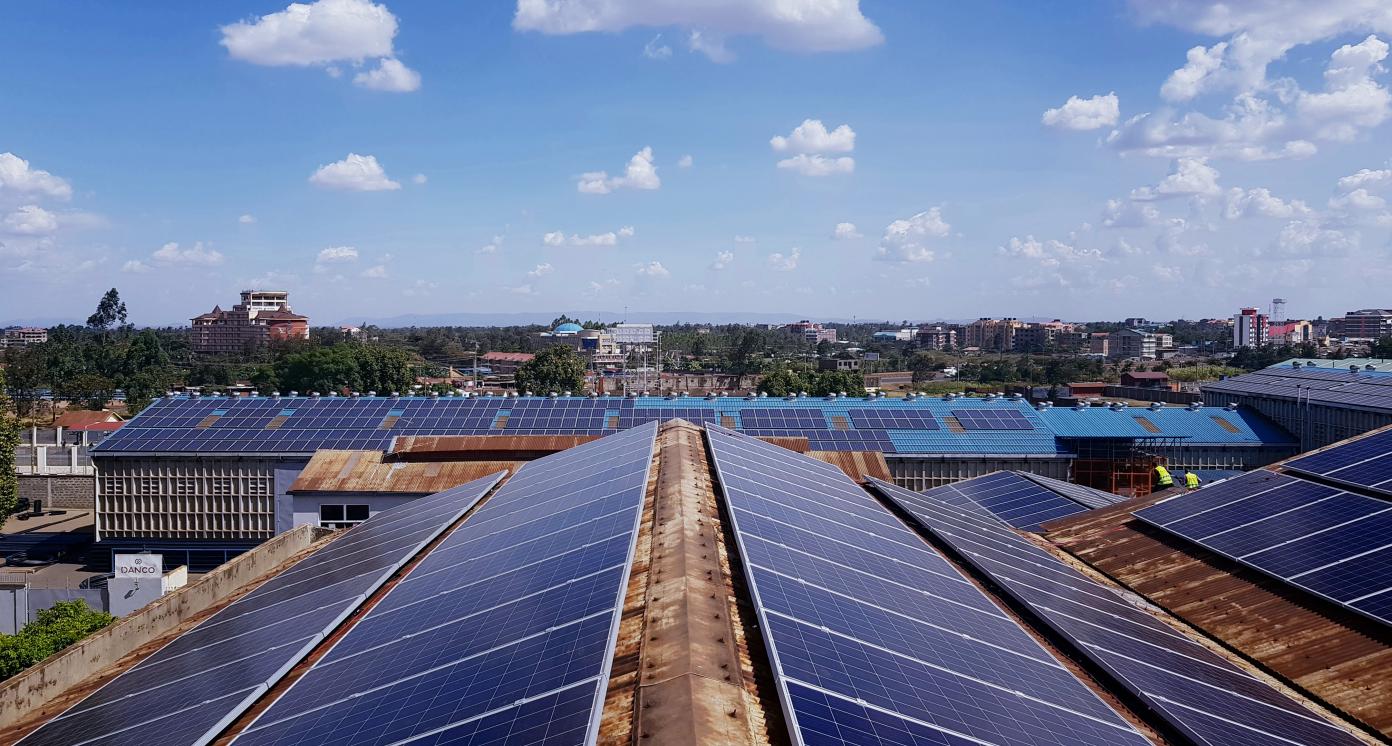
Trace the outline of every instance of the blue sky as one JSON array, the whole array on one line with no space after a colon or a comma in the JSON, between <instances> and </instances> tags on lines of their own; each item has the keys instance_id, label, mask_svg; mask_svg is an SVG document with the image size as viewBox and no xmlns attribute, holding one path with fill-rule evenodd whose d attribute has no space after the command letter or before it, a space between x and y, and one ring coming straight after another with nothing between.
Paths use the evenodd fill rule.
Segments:
<instances>
[{"instance_id":1,"label":"blue sky","mask_svg":"<svg viewBox=\"0 0 1392 746\"><path fill-rule=\"evenodd\" d=\"M8 40L0 57L0 319L84 317L104 289L118 286L138 323L176 323L253 287L290 289L295 309L325 323L398 314L586 309L797 313L811 316L932 319L996 315L1089 318L1213 316L1284 295L1293 317L1388 305L1391 284L1392 98L1387 92L1392 13L1383 2L1198 2L943 3L800 0L801 14L780 14L774 0L536 0L411 4L324 0L307 6L272 3L6 4L0 15Z\"/></svg>"}]
</instances>

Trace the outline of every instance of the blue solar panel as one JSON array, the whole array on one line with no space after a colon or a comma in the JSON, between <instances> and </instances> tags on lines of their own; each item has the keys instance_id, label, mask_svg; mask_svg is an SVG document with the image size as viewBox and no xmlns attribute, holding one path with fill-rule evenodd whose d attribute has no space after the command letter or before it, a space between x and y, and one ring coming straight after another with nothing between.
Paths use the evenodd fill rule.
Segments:
<instances>
[{"instance_id":1,"label":"blue solar panel","mask_svg":"<svg viewBox=\"0 0 1392 746\"><path fill-rule=\"evenodd\" d=\"M988 516L874 479L874 488L918 520L923 527L1035 615L1037 619L1073 645L1075 653L1087 657L1174 727L1199 744L1353 744L1362 742L1310 712L1280 692L1167 625Z\"/></svg>"},{"instance_id":2,"label":"blue solar panel","mask_svg":"<svg viewBox=\"0 0 1392 746\"><path fill-rule=\"evenodd\" d=\"M908 410L896 408L853 408L846 410L853 425L858 429L877 429L882 430L897 429L940 430L938 421L928 412Z\"/></svg>"},{"instance_id":3,"label":"blue solar panel","mask_svg":"<svg viewBox=\"0 0 1392 746\"><path fill-rule=\"evenodd\" d=\"M1145 744L1145 740L951 565L835 467L721 428L709 427L707 433L745 570L750 584L795 743Z\"/></svg>"},{"instance_id":4,"label":"blue solar panel","mask_svg":"<svg viewBox=\"0 0 1392 746\"><path fill-rule=\"evenodd\" d=\"M438 545L321 659L235 739L237 744L383 744L429 736L431 743L582 743L594 737L613 650L657 428L652 423L529 463L459 528Z\"/></svg>"},{"instance_id":5,"label":"blue solar panel","mask_svg":"<svg viewBox=\"0 0 1392 746\"><path fill-rule=\"evenodd\" d=\"M142 743L145 736L162 743L206 743L288 671L397 570L463 514L503 477L502 472L375 515L222 610L113 680L25 738L23 744L64 746L92 741Z\"/></svg>"},{"instance_id":6,"label":"blue solar panel","mask_svg":"<svg viewBox=\"0 0 1392 746\"><path fill-rule=\"evenodd\" d=\"M1392 495L1392 430L1371 435L1309 455L1298 458L1283 465L1290 470L1309 474L1352 486L1366 488L1385 494Z\"/></svg>"},{"instance_id":7,"label":"blue solar panel","mask_svg":"<svg viewBox=\"0 0 1392 746\"><path fill-rule=\"evenodd\" d=\"M1358 612L1392 624L1392 515L1392 503L1273 472L1256 472L1137 511L1135 516L1168 532Z\"/></svg>"},{"instance_id":8,"label":"blue solar panel","mask_svg":"<svg viewBox=\"0 0 1392 746\"><path fill-rule=\"evenodd\" d=\"M1032 531L1040 531L1040 524L1054 519L1085 512L1088 508L1068 498L1062 496L1022 476L1005 470L988 475L947 485L930 490L926 494L953 505L973 505L983 508L1000 520L1016 528Z\"/></svg>"},{"instance_id":9,"label":"blue solar panel","mask_svg":"<svg viewBox=\"0 0 1392 746\"><path fill-rule=\"evenodd\" d=\"M965 430L1034 430L1033 426L1029 419L1016 410L984 409L952 410L953 415Z\"/></svg>"},{"instance_id":10,"label":"blue solar panel","mask_svg":"<svg viewBox=\"0 0 1392 746\"><path fill-rule=\"evenodd\" d=\"M813 429L818 430L830 429L820 409L800 408L746 408L740 410L740 424L742 430L776 430L780 431Z\"/></svg>"}]
</instances>

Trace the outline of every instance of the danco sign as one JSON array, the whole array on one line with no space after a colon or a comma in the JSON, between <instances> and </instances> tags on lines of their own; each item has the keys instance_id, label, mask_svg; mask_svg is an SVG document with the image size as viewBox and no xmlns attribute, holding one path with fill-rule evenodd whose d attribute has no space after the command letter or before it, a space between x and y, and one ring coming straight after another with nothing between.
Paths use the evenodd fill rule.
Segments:
<instances>
[{"instance_id":1,"label":"danco sign","mask_svg":"<svg viewBox=\"0 0 1392 746\"><path fill-rule=\"evenodd\" d=\"M162 576L162 555L156 554L115 554L114 559L115 578L144 578L157 579Z\"/></svg>"}]
</instances>

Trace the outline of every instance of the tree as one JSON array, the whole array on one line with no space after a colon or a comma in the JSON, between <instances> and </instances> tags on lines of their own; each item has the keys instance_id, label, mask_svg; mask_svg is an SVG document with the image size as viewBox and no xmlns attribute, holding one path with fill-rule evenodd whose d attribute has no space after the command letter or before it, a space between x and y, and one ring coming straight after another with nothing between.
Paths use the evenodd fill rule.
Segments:
<instances>
[{"instance_id":1,"label":"tree","mask_svg":"<svg viewBox=\"0 0 1392 746\"><path fill-rule=\"evenodd\" d=\"M377 391L381 393L410 391L415 381L414 369L416 360L403 350L351 342L342 342L328 347L317 347L279 357L274 366L274 382L267 376L253 376L253 382L258 385L305 392Z\"/></svg>"},{"instance_id":2,"label":"tree","mask_svg":"<svg viewBox=\"0 0 1392 746\"><path fill-rule=\"evenodd\" d=\"M127 317L127 309L116 288L112 288L104 294L99 303L96 310L87 320L87 325L101 332L104 337L107 330L114 325L125 324Z\"/></svg>"},{"instance_id":3,"label":"tree","mask_svg":"<svg viewBox=\"0 0 1392 746\"><path fill-rule=\"evenodd\" d=\"M1388 336L1378 339L1373 346L1370 353L1370 357L1382 359L1387 359L1392 358L1392 336Z\"/></svg>"},{"instance_id":4,"label":"tree","mask_svg":"<svg viewBox=\"0 0 1392 746\"><path fill-rule=\"evenodd\" d=\"M801 371L785 364L780 364L765 374L758 384L758 390L770 396L785 396L802 392L808 388L808 377Z\"/></svg>"},{"instance_id":5,"label":"tree","mask_svg":"<svg viewBox=\"0 0 1392 746\"><path fill-rule=\"evenodd\" d=\"M18 479L15 469L15 453L19 444L20 432L17 417L11 411L11 404L6 394L6 384L5 371L0 369L0 521L14 513L18 506Z\"/></svg>"},{"instance_id":6,"label":"tree","mask_svg":"<svg viewBox=\"0 0 1392 746\"><path fill-rule=\"evenodd\" d=\"M807 389L809 394L817 396L825 396L835 393L844 393L854 396L864 395L865 389L864 379L861 374L848 371L826 371L814 374L813 379Z\"/></svg>"},{"instance_id":7,"label":"tree","mask_svg":"<svg viewBox=\"0 0 1392 746\"><path fill-rule=\"evenodd\" d=\"M516 384L518 391L531 391L539 394L568 391L579 392L583 390L585 385L585 361L578 352L568 346L556 345L538 352L533 359L521 365L515 375Z\"/></svg>"},{"instance_id":8,"label":"tree","mask_svg":"<svg viewBox=\"0 0 1392 746\"><path fill-rule=\"evenodd\" d=\"M726 367L727 371L736 375L744 375L759 370L762 366L762 360L765 343L764 336L759 332L753 329L745 329L739 335Z\"/></svg>"},{"instance_id":9,"label":"tree","mask_svg":"<svg viewBox=\"0 0 1392 746\"><path fill-rule=\"evenodd\" d=\"M9 677L69 646L90 634L115 622L113 615L89 608L83 599L59 602L49 608L38 612L34 621L27 624L14 635L0 635L0 678Z\"/></svg>"}]
</instances>

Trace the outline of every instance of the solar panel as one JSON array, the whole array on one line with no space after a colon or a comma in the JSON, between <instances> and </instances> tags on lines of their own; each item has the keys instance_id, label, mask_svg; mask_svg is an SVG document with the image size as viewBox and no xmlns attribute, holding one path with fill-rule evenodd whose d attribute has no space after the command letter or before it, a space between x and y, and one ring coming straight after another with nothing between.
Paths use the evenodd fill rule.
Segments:
<instances>
[{"instance_id":1,"label":"solar panel","mask_svg":"<svg viewBox=\"0 0 1392 746\"><path fill-rule=\"evenodd\" d=\"M1280 692L1162 622L993 519L873 478L873 488L918 520L921 525L1020 604L1148 706L1174 728L1199 744L1355 744L1361 741L1314 714Z\"/></svg>"},{"instance_id":2,"label":"solar panel","mask_svg":"<svg viewBox=\"0 0 1392 746\"><path fill-rule=\"evenodd\" d=\"M1016 528L1032 531L1040 531L1040 524L1054 519L1085 512L1088 508L1013 472L1001 471L992 474L946 485L929 490L925 494L953 505L975 505L983 508L1000 520Z\"/></svg>"},{"instance_id":3,"label":"solar panel","mask_svg":"<svg viewBox=\"0 0 1392 746\"><path fill-rule=\"evenodd\" d=\"M819 430L830 430L828 424L820 409L802 408L745 408L739 410L741 429L748 431L752 429L756 430L783 431L812 429ZM769 432L764 434L774 435L778 433Z\"/></svg>"},{"instance_id":4,"label":"solar panel","mask_svg":"<svg viewBox=\"0 0 1392 746\"><path fill-rule=\"evenodd\" d=\"M1284 467L1291 470L1313 475L1344 484L1370 489L1383 494L1392 495L1392 430L1377 433L1287 462Z\"/></svg>"},{"instance_id":5,"label":"solar panel","mask_svg":"<svg viewBox=\"0 0 1392 746\"><path fill-rule=\"evenodd\" d=\"M145 737L163 744L206 743L294 666L404 564L481 499L505 474L501 472L375 515L209 618L23 739L24 744L64 746L95 741L140 744Z\"/></svg>"},{"instance_id":6,"label":"solar panel","mask_svg":"<svg viewBox=\"0 0 1392 746\"><path fill-rule=\"evenodd\" d=\"M1022 476L1089 508L1101 508L1124 501L1125 497L1082 485L1024 472L1017 472Z\"/></svg>"},{"instance_id":7,"label":"solar panel","mask_svg":"<svg viewBox=\"0 0 1392 746\"><path fill-rule=\"evenodd\" d=\"M722 428L707 427L711 450L795 744L848 743L1143 744L1148 742L950 564L835 467Z\"/></svg>"},{"instance_id":8,"label":"solar panel","mask_svg":"<svg viewBox=\"0 0 1392 746\"><path fill-rule=\"evenodd\" d=\"M1294 477L1266 472L1256 472L1137 511L1135 516L1168 532L1362 614L1392 625L1392 503Z\"/></svg>"},{"instance_id":9,"label":"solar panel","mask_svg":"<svg viewBox=\"0 0 1392 746\"><path fill-rule=\"evenodd\" d=\"M953 415L965 430L1034 430L1033 423L1017 410L971 409L969 410L952 410Z\"/></svg>"},{"instance_id":10,"label":"solar panel","mask_svg":"<svg viewBox=\"0 0 1392 746\"><path fill-rule=\"evenodd\" d=\"M641 512L657 427L651 423L529 463L383 597L335 646L236 738L236 744L386 744L408 739L455 744L583 743L595 738Z\"/></svg>"},{"instance_id":11,"label":"solar panel","mask_svg":"<svg viewBox=\"0 0 1392 746\"><path fill-rule=\"evenodd\" d=\"M896 408L852 408L847 411L853 425L858 429L878 429L882 430L897 429L940 430L939 424L930 412L907 410Z\"/></svg>"}]
</instances>

